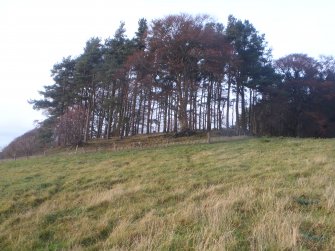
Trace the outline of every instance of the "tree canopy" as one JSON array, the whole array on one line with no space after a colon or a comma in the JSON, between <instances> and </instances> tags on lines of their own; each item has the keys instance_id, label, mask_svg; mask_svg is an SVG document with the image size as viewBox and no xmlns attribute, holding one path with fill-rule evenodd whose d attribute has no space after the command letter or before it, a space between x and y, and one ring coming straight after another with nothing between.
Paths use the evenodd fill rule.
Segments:
<instances>
[{"instance_id":1,"label":"tree canopy","mask_svg":"<svg viewBox=\"0 0 335 251\"><path fill-rule=\"evenodd\" d=\"M335 103L335 60L331 57L323 57L315 59L303 54L292 54L274 61L265 39L249 21L239 20L232 16L228 18L227 25L215 22L210 16L204 15L194 16L186 14L171 15L148 22L144 18L139 20L138 29L133 38L127 38L125 24L121 22L113 37L103 41L99 38L92 38L87 42L82 54L75 58L70 56L55 64L51 72L55 83L44 87L40 93L44 98L30 101L34 108L47 111L50 121L54 122L54 138L61 144L76 144L94 138L109 138L113 136L121 137L138 134L147 134L157 132L170 132L224 130L234 130L236 134L278 135L312 137L331 137L335 135L335 116L333 112Z\"/></svg>"}]
</instances>

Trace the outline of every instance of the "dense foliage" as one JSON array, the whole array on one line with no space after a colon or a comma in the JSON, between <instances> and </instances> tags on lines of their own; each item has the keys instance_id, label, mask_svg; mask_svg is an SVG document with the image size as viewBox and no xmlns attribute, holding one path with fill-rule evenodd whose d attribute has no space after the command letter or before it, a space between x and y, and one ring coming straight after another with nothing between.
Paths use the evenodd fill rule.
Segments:
<instances>
[{"instance_id":1,"label":"dense foliage","mask_svg":"<svg viewBox=\"0 0 335 251\"><path fill-rule=\"evenodd\" d=\"M123 22L113 36L103 42L98 38L93 38L88 41L82 55L76 58L66 57L52 69L54 84L46 87L41 93L45 98L41 100L33 100L34 108L47 110L51 119L57 121L56 128L64 126L65 119L75 124L82 141L86 142L89 138L106 138L156 132L172 132L192 130L207 130L234 127L240 132L246 133L251 127L249 100L254 103L258 95L257 84L263 80L263 84L270 84L263 75L274 75L274 71L267 70L272 68L265 40L248 21L243 22L231 16L226 27L207 16L192 16L184 14L170 16L152 21L149 26L145 19L139 20L139 26L134 38L127 39ZM57 137L68 139L63 135L68 130L61 129ZM76 143L69 140L63 144ZM76 111L81 114L75 116Z\"/></svg>"},{"instance_id":2,"label":"dense foliage","mask_svg":"<svg viewBox=\"0 0 335 251\"><path fill-rule=\"evenodd\" d=\"M255 131L260 134L306 137L335 137L335 60L331 57L321 57L319 61L302 54L293 54L275 61L275 68L282 78L282 81L275 85L267 86L262 93L262 98L255 107L258 121L256 124L260 127Z\"/></svg>"},{"instance_id":3,"label":"dense foliage","mask_svg":"<svg viewBox=\"0 0 335 251\"><path fill-rule=\"evenodd\" d=\"M52 68L53 83L40 92L44 99L31 101L35 109L47 110L49 116L45 124L53 124L53 138L61 145L77 144L93 138L106 138L158 132L178 132L202 130L206 131L227 129L234 130L236 134L278 135L295 136L330 137L335 135L335 117L333 113L335 104L335 60L330 57L323 57L317 60L302 54L295 54L273 61L264 36L257 31L249 21L242 21L230 16L226 26L216 22L209 16L192 16L185 14L166 16L148 23L144 18L140 20L134 37L130 39L126 36L125 24L121 23L114 36L103 41L99 38L92 38L87 42L83 53L77 57L66 57Z\"/></svg>"}]
</instances>

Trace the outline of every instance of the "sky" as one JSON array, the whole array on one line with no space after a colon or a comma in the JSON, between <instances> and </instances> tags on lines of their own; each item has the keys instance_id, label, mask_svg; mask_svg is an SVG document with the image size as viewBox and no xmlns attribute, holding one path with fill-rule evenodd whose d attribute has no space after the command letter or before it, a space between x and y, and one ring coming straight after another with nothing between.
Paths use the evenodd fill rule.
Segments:
<instances>
[{"instance_id":1,"label":"sky","mask_svg":"<svg viewBox=\"0 0 335 251\"><path fill-rule=\"evenodd\" d=\"M249 20L260 33L264 34L275 59L285 56L291 53L305 53L313 57L321 55L335 55L335 33L333 29L335 22L334 14L335 6L335 0L182 0L123 0L119 1L103 0L0 0L0 149L10 143L13 139L34 128L36 120L40 121L45 118L41 111L35 111L27 101L31 99L40 99L38 92L43 90L43 86L53 84L50 72L54 64L61 61L63 57L71 56L75 57L81 54L87 40L92 37L98 37L105 39L113 36L121 21L125 21L128 37L132 37L137 28L137 21L144 16L148 21L172 14L188 13L193 14L208 14L225 25L230 14L241 20Z\"/></svg>"}]
</instances>

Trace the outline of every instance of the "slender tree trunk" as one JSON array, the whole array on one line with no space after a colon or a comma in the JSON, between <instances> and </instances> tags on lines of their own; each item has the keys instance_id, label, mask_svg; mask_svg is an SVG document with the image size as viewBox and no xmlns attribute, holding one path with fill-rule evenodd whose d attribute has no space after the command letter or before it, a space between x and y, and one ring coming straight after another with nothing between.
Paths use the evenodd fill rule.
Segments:
<instances>
[{"instance_id":1,"label":"slender tree trunk","mask_svg":"<svg viewBox=\"0 0 335 251\"><path fill-rule=\"evenodd\" d=\"M168 97L166 94L164 97L164 109L163 107L164 111L163 124L163 132L165 133L167 132L168 114Z\"/></svg>"},{"instance_id":2,"label":"slender tree trunk","mask_svg":"<svg viewBox=\"0 0 335 251\"><path fill-rule=\"evenodd\" d=\"M195 91L195 93L193 97L193 110L194 108L193 115L193 130L197 130L197 91Z\"/></svg>"},{"instance_id":3,"label":"slender tree trunk","mask_svg":"<svg viewBox=\"0 0 335 251\"><path fill-rule=\"evenodd\" d=\"M174 121L173 119L174 126L173 131L176 133L178 130L178 112L179 108L178 104L179 102L178 97L177 95L177 100L175 102L175 106L174 104L175 109L174 114Z\"/></svg>"},{"instance_id":4,"label":"slender tree trunk","mask_svg":"<svg viewBox=\"0 0 335 251\"><path fill-rule=\"evenodd\" d=\"M152 102L151 97L151 89L149 92L148 109L147 120L146 129L147 127L146 132L148 135L150 132L150 126L151 110L151 100Z\"/></svg>"},{"instance_id":5,"label":"slender tree trunk","mask_svg":"<svg viewBox=\"0 0 335 251\"><path fill-rule=\"evenodd\" d=\"M172 123L171 125L172 121L172 100L170 96L168 96L168 102L167 100L168 104L167 102L168 107L167 114L168 117L167 122L167 132L171 132L172 128Z\"/></svg>"},{"instance_id":6,"label":"slender tree trunk","mask_svg":"<svg viewBox=\"0 0 335 251\"><path fill-rule=\"evenodd\" d=\"M131 126L131 135L135 135L136 133L136 109L137 93L137 87L138 86L134 86L132 94L131 112L130 113L131 121L129 122ZM135 84L137 85L137 83Z\"/></svg>"},{"instance_id":7,"label":"slender tree trunk","mask_svg":"<svg viewBox=\"0 0 335 251\"><path fill-rule=\"evenodd\" d=\"M179 94L178 100L179 98L178 113L178 119L180 123L181 131L185 131L185 130L189 129L188 123L187 108L187 97L188 99L187 91L188 93L186 86L184 86L183 91L181 86L180 86L178 96ZM180 85L182 84L178 84Z\"/></svg>"},{"instance_id":8,"label":"slender tree trunk","mask_svg":"<svg viewBox=\"0 0 335 251\"><path fill-rule=\"evenodd\" d=\"M109 105L108 116L107 131L106 135L106 139L109 139L111 135L112 124L114 112L113 107L112 105ZM114 99L115 97L115 85L113 85L112 90L111 96L110 98Z\"/></svg>"},{"instance_id":9,"label":"slender tree trunk","mask_svg":"<svg viewBox=\"0 0 335 251\"><path fill-rule=\"evenodd\" d=\"M112 118L112 108L110 105L108 113L108 121L107 126L106 139L109 139L110 137L111 128Z\"/></svg>"},{"instance_id":10,"label":"slender tree trunk","mask_svg":"<svg viewBox=\"0 0 335 251\"><path fill-rule=\"evenodd\" d=\"M207 107L206 111L207 117L207 130L208 132L211 131L211 122L212 124L211 117L211 104L212 96L213 82L211 81L210 80L208 84L207 99L206 105Z\"/></svg>"},{"instance_id":11,"label":"slender tree trunk","mask_svg":"<svg viewBox=\"0 0 335 251\"><path fill-rule=\"evenodd\" d=\"M249 112L248 117L248 129L251 134L252 131L252 121L251 116L252 118L253 102L253 92L251 88L250 87L249 100L249 105L248 114Z\"/></svg>"},{"instance_id":12,"label":"slender tree trunk","mask_svg":"<svg viewBox=\"0 0 335 251\"><path fill-rule=\"evenodd\" d=\"M136 124L135 125L136 129L135 134L139 134L140 132L141 116L142 109L143 95L142 91L141 90L138 92L139 98L138 103L135 120L136 120Z\"/></svg>"},{"instance_id":13,"label":"slender tree trunk","mask_svg":"<svg viewBox=\"0 0 335 251\"><path fill-rule=\"evenodd\" d=\"M240 87L237 83L236 90L236 96L235 111L236 115L235 118L235 122L236 132L239 136L240 132L240 127L239 110L239 100L240 90L239 92Z\"/></svg>"},{"instance_id":14,"label":"slender tree trunk","mask_svg":"<svg viewBox=\"0 0 335 251\"><path fill-rule=\"evenodd\" d=\"M246 132L246 126L247 122L246 117L246 111L245 98L245 94L244 87L242 84L241 89L241 124L242 134L245 134Z\"/></svg>"},{"instance_id":15,"label":"slender tree trunk","mask_svg":"<svg viewBox=\"0 0 335 251\"><path fill-rule=\"evenodd\" d=\"M222 129L222 114L221 110L222 102L222 88L221 83L217 83L217 87L216 90L217 88L216 94L217 92L217 103L218 101L217 108L217 129Z\"/></svg>"},{"instance_id":16,"label":"slender tree trunk","mask_svg":"<svg viewBox=\"0 0 335 251\"><path fill-rule=\"evenodd\" d=\"M201 130L202 128L202 121L203 119L202 120L203 113L202 115L203 111L202 104L204 93L204 88L202 88L201 93L200 99L199 114L198 125L198 129Z\"/></svg>"},{"instance_id":17,"label":"slender tree trunk","mask_svg":"<svg viewBox=\"0 0 335 251\"><path fill-rule=\"evenodd\" d=\"M226 117L226 128L229 128L230 127L230 123L229 125L230 122L229 120L230 110L229 112L230 108L230 97L231 87L231 83L230 74L228 77L228 83L227 98L227 102Z\"/></svg>"},{"instance_id":18,"label":"slender tree trunk","mask_svg":"<svg viewBox=\"0 0 335 251\"><path fill-rule=\"evenodd\" d=\"M94 83L92 83L93 88L92 93L91 106L90 104L91 110L91 115L92 113L91 118L92 118L90 122L91 126L89 127L91 128L90 131L89 136L90 134L90 139L94 138L93 137L94 129L95 116L96 108L95 110L96 104L96 91L94 85Z\"/></svg>"},{"instance_id":19,"label":"slender tree trunk","mask_svg":"<svg viewBox=\"0 0 335 251\"><path fill-rule=\"evenodd\" d=\"M89 133L90 121L91 108L90 105L88 105L86 114L85 127L84 139L83 140L85 144L88 140Z\"/></svg>"},{"instance_id":20,"label":"slender tree trunk","mask_svg":"<svg viewBox=\"0 0 335 251\"><path fill-rule=\"evenodd\" d=\"M141 134L144 134L144 129L145 119L146 109L147 95L146 96L147 92L146 94L145 92L143 102L142 118Z\"/></svg>"}]
</instances>

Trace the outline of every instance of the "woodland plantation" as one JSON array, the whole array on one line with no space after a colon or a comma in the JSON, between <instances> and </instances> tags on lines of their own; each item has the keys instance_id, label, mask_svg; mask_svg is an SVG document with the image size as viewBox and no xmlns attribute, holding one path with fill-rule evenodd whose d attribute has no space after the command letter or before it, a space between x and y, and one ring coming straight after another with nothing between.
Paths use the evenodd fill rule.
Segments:
<instances>
[{"instance_id":1,"label":"woodland plantation","mask_svg":"<svg viewBox=\"0 0 335 251\"><path fill-rule=\"evenodd\" d=\"M199 131L224 130L240 134L304 137L335 137L335 59L329 55L315 59L303 54L292 54L274 61L264 35L259 33L249 21L242 21L230 16L226 25L215 22L209 15L193 16L186 14L168 16L148 23L145 18L138 21L138 30L130 40L125 34L125 24L121 23L114 36L103 41L99 38L92 38L87 42L83 53L77 57L67 57L53 66L52 73L54 83L45 87L40 93L44 99L30 101L34 108L47 111L48 118L40 124L39 128L30 133L38 136L44 145L55 141L61 145L77 144L95 138L107 139L114 136L122 137L132 135L158 132L177 133Z\"/></svg>"}]
</instances>

